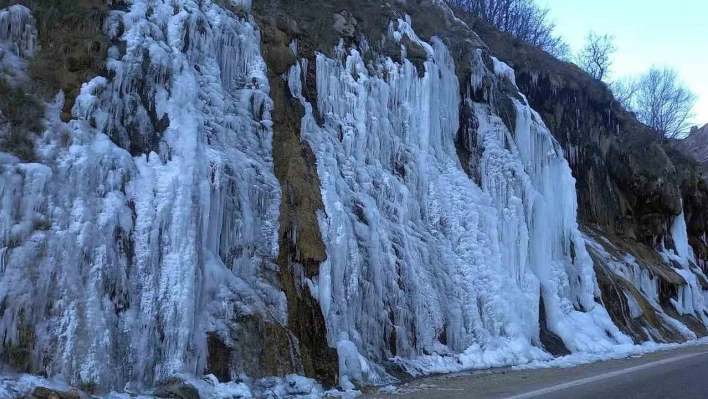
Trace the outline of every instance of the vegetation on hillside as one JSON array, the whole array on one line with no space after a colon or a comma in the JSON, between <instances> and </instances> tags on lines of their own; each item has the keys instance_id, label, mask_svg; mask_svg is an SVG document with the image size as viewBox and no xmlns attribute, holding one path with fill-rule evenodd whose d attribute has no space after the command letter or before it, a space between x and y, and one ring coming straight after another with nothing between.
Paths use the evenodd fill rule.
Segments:
<instances>
[{"instance_id":1,"label":"vegetation on hillside","mask_svg":"<svg viewBox=\"0 0 708 399\"><path fill-rule=\"evenodd\" d=\"M480 19L492 25L501 31L511 34L513 37L543 50L562 60L568 60L570 55L570 48L561 36L555 34L555 24L549 17L549 9L538 5L534 0L449 0L450 4L459 12L471 14Z\"/></svg>"},{"instance_id":2,"label":"vegetation on hillside","mask_svg":"<svg viewBox=\"0 0 708 399\"><path fill-rule=\"evenodd\" d=\"M612 57L617 50L613 36L589 32L584 46L575 56L571 55L570 48L561 37L555 34L555 24L549 18L549 9L541 6L534 0L448 0L449 4L465 19L483 21L519 40L551 54L556 58L565 61L572 60L594 79L610 83L611 75ZM651 67L647 72L636 78L626 78L615 80L609 85L618 102L626 109L634 113L639 120L657 132L658 137L676 138L685 135L691 125L692 110L697 98L680 79L677 72L670 68Z\"/></svg>"},{"instance_id":3,"label":"vegetation on hillside","mask_svg":"<svg viewBox=\"0 0 708 399\"><path fill-rule=\"evenodd\" d=\"M688 134L689 130L692 126L693 110L697 100L696 96L681 80L678 72L673 68L652 66L649 70L633 80L625 80L626 105L629 110L634 112L639 120L650 127L662 136L671 139L681 138Z\"/></svg>"}]
</instances>

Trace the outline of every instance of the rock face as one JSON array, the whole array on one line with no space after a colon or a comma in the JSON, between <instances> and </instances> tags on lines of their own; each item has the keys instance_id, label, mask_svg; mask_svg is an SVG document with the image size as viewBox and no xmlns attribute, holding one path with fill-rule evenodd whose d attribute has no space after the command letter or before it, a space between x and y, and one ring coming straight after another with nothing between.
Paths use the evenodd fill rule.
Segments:
<instances>
[{"instance_id":1,"label":"rock face","mask_svg":"<svg viewBox=\"0 0 708 399\"><path fill-rule=\"evenodd\" d=\"M99 393L114 389L158 386L166 396L194 397L200 388L174 377L209 373L210 386L250 376L270 386L282 380L299 386L298 373L341 388L393 382L395 372L415 374L517 364L572 352L611 352L616 345L647 341L683 341L707 334L705 261L708 190L698 164L667 146L616 104L607 88L575 68L451 10L439 1L395 2L350 0L266 1L127 0L102 11L107 71L82 85L67 123L65 96L48 103L42 129L29 139L37 158L34 163L0 151L0 329L2 361L23 372L61 374L74 386L90 386ZM27 7L14 6L0 12L3 76L16 90L28 90L38 32Z\"/></svg>"},{"instance_id":2,"label":"rock face","mask_svg":"<svg viewBox=\"0 0 708 399\"><path fill-rule=\"evenodd\" d=\"M708 166L708 123L701 128L696 126L692 128L688 136L684 139L680 140L676 143L677 147L685 153L691 155L704 167Z\"/></svg>"}]
</instances>

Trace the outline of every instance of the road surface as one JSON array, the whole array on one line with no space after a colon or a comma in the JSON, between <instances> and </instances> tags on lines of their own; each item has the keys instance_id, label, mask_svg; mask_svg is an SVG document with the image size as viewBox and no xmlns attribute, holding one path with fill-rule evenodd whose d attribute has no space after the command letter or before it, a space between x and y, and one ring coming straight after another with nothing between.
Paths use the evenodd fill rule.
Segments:
<instances>
[{"instance_id":1,"label":"road surface","mask_svg":"<svg viewBox=\"0 0 708 399\"><path fill-rule=\"evenodd\" d=\"M577 367L519 371L501 370L432 377L413 381L398 387L399 393L393 395L374 393L366 394L364 398L419 399L448 398L453 399L527 399L531 398L552 399L708 399L708 344L677 349L672 351L658 352L639 357L596 363Z\"/></svg>"}]
</instances>

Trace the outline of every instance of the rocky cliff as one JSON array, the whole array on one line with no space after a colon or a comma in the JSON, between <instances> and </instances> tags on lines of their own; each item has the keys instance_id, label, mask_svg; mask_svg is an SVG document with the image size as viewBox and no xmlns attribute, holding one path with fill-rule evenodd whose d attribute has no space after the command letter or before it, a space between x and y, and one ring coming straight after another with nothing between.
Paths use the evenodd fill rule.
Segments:
<instances>
[{"instance_id":1,"label":"rocky cliff","mask_svg":"<svg viewBox=\"0 0 708 399\"><path fill-rule=\"evenodd\" d=\"M697 126L693 127L686 138L680 140L676 143L678 148L687 154L692 156L705 167L708 163L708 123L701 128Z\"/></svg>"},{"instance_id":2,"label":"rocky cliff","mask_svg":"<svg viewBox=\"0 0 708 399\"><path fill-rule=\"evenodd\" d=\"M283 382L291 394L312 388L296 374L345 389L394 382L397 376L514 365L573 352L603 354L634 343L684 341L708 334L705 228L708 193L699 164L655 140L655 136L615 102L607 87L578 70L435 1L396 3L354 0L322 1L130 0L82 3L70 13L63 2L0 2L0 90L4 92L0 136L0 274L2 361L21 372L61 377L90 391L175 389L175 377L210 375L210 385L257 392ZM82 21L77 30L54 21Z\"/></svg>"}]
</instances>

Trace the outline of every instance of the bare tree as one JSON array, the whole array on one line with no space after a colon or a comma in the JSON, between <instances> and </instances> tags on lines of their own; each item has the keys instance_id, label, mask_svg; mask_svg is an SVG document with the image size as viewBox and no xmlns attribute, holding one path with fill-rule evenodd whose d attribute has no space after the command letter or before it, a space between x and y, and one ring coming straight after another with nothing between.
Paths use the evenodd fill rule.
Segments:
<instances>
[{"instance_id":1,"label":"bare tree","mask_svg":"<svg viewBox=\"0 0 708 399\"><path fill-rule=\"evenodd\" d=\"M614 44L614 37L610 35L600 35L591 31L586 37L586 44L578 55L577 60L579 66L591 75L594 79L602 80L608 77L612 63L611 56L618 50Z\"/></svg>"},{"instance_id":2,"label":"bare tree","mask_svg":"<svg viewBox=\"0 0 708 399\"><path fill-rule=\"evenodd\" d=\"M617 102L621 104L625 109L631 112L634 112L635 106L634 102L636 98L636 94L639 89L639 83L638 79L631 77L626 77L613 81L609 86Z\"/></svg>"},{"instance_id":3,"label":"bare tree","mask_svg":"<svg viewBox=\"0 0 708 399\"><path fill-rule=\"evenodd\" d=\"M540 48L552 55L556 58L563 61L570 62L572 61L572 52L570 47L561 36L552 36L545 46Z\"/></svg>"},{"instance_id":4,"label":"bare tree","mask_svg":"<svg viewBox=\"0 0 708 399\"><path fill-rule=\"evenodd\" d=\"M501 31L509 33L518 39L524 41L550 53L560 59L569 60L570 49L561 37L554 34L555 24L549 17L549 9L541 7L532 0L449 0L452 4L493 25Z\"/></svg>"},{"instance_id":5,"label":"bare tree","mask_svg":"<svg viewBox=\"0 0 708 399\"><path fill-rule=\"evenodd\" d=\"M638 85L633 102L638 119L667 138L676 138L686 133L691 125L692 111L697 99L695 94L681 82L676 69L653 67L639 78Z\"/></svg>"}]
</instances>

